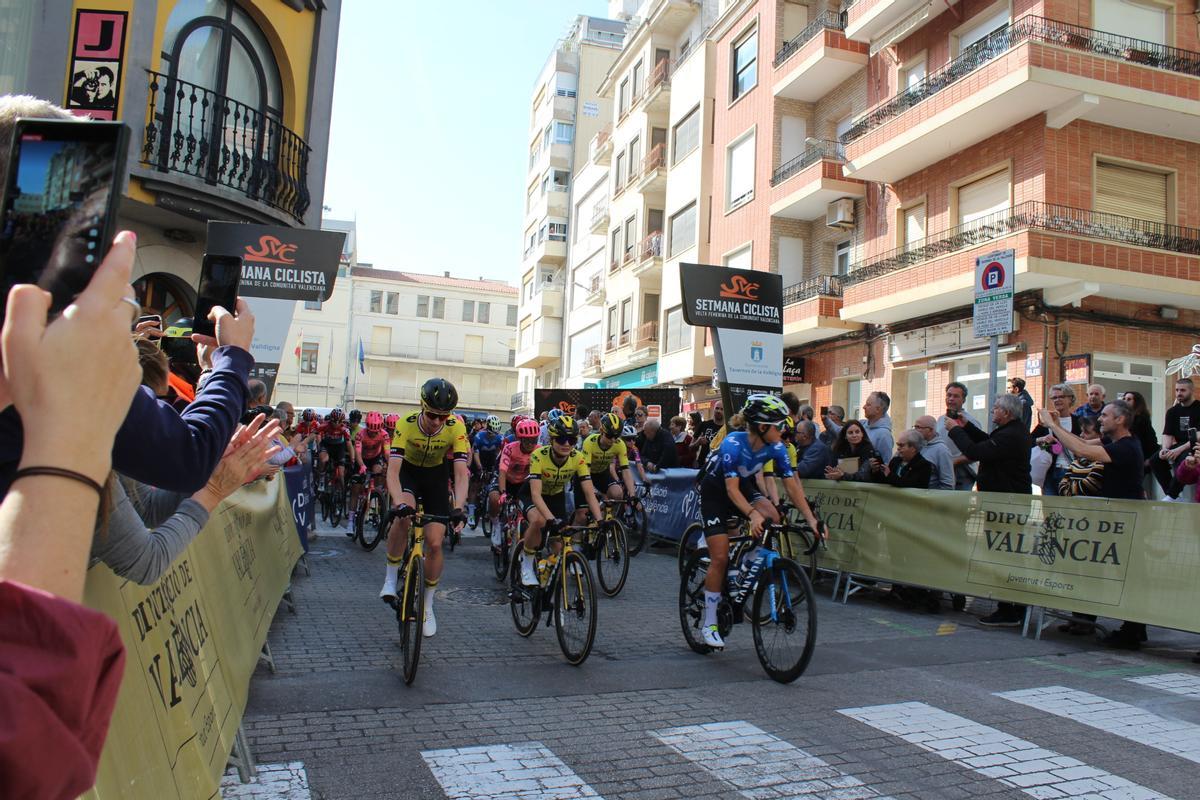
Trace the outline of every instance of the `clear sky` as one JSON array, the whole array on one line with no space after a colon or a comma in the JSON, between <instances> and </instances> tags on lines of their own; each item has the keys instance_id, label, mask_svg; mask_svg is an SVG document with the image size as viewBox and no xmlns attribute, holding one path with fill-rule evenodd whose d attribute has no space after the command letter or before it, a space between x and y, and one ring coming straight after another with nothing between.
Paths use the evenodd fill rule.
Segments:
<instances>
[{"instance_id":1,"label":"clear sky","mask_svg":"<svg viewBox=\"0 0 1200 800\"><path fill-rule=\"evenodd\" d=\"M529 110L535 81L554 44L565 35L576 15L607 16L607 0L471 0L458 4L404 0L348 0L342 7L325 200L327 218L357 219L359 260L384 268L429 272L448 270L458 277L519 281Z\"/></svg>"}]
</instances>

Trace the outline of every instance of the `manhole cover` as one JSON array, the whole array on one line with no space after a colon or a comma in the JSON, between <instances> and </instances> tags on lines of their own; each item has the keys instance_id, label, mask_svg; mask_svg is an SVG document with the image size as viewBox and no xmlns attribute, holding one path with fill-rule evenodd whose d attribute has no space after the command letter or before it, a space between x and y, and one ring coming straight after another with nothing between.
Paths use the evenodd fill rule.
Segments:
<instances>
[{"instance_id":1,"label":"manhole cover","mask_svg":"<svg viewBox=\"0 0 1200 800\"><path fill-rule=\"evenodd\" d=\"M503 589L495 589L469 587L437 592L437 596L449 602L483 606L489 606L506 605L509 601Z\"/></svg>"}]
</instances>

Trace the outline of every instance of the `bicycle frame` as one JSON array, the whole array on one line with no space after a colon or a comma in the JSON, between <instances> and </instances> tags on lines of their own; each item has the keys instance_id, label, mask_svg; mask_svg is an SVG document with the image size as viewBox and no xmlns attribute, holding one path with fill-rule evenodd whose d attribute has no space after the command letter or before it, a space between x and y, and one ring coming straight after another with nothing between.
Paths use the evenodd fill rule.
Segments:
<instances>
[{"instance_id":1,"label":"bicycle frame","mask_svg":"<svg viewBox=\"0 0 1200 800\"><path fill-rule=\"evenodd\" d=\"M730 601L736 607L740 607L755 589L763 574L770 571L776 562L783 557L773 547L775 537L782 531L783 526L769 525L760 546L762 558L758 563L753 563L744 577L740 575L740 564L739 568L739 579L730 593ZM777 617L774 592L775 588L773 583L769 588L771 592L771 618L773 622L777 621ZM753 541L753 537L745 536L730 537L730 545ZM787 576L783 573L784 589L787 590ZM741 558L746 558L749 554L744 552ZM790 594L786 594L787 598L790 604Z\"/></svg>"}]
</instances>

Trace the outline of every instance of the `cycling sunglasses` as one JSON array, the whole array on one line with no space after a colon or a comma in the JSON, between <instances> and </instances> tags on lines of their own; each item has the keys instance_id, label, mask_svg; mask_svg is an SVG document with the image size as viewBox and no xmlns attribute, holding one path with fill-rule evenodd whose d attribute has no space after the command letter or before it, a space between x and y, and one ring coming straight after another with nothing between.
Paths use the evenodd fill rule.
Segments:
<instances>
[{"instance_id":1,"label":"cycling sunglasses","mask_svg":"<svg viewBox=\"0 0 1200 800\"><path fill-rule=\"evenodd\" d=\"M424 413L426 417L435 420L445 420L449 418L450 414L446 413L438 413L430 411L425 411Z\"/></svg>"},{"instance_id":2,"label":"cycling sunglasses","mask_svg":"<svg viewBox=\"0 0 1200 800\"><path fill-rule=\"evenodd\" d=\"M556 443L561 444L565 444L573 446L577 443L577 437L573 436L555 436L551 439Z\"/></svg>"}]
</instances>

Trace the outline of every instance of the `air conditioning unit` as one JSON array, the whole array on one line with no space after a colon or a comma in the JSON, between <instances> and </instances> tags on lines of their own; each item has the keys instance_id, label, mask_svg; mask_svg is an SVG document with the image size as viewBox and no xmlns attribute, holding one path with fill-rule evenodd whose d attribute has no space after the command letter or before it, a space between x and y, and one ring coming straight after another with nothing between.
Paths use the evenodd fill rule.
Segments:
<instances>
[{"instance_id":1,"label":"air conditioning unit","mask_svg":"<svg viewBox=\"0 0 1200 800\"><path fill-rule=\"evenodd\" d=\"M826 227L841 228L854 228L854 201L850 198L843 198L829 204L826 213Z\"/></svg>"}]
</instances>

